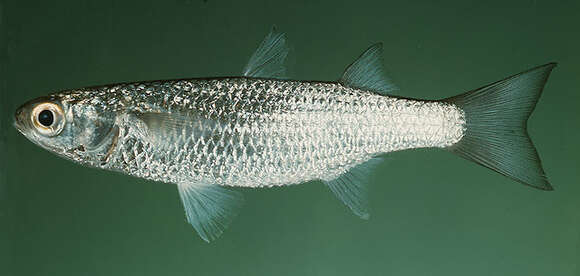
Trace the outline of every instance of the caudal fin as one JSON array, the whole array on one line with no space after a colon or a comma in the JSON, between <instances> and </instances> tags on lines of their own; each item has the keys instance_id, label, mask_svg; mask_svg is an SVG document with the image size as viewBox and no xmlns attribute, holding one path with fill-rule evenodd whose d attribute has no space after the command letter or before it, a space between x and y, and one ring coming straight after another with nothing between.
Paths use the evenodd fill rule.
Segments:
<instances>
[{"instance_id":1,"label":"caudal fin","mask_svg":"<svg viewBox=\"0 0 580 276\"><path fill-rule=\"evenodd\" d=\"M538 154L527 132L527 120L534 109L549 75L557 63L548 63L469 92L442 100L459 106L465 113L466 131L464 136L459 142L448 148L452 152L464 158L475 162L522 183L543 190L552 190L541 164Z\"/></svg>"}]
</instances>

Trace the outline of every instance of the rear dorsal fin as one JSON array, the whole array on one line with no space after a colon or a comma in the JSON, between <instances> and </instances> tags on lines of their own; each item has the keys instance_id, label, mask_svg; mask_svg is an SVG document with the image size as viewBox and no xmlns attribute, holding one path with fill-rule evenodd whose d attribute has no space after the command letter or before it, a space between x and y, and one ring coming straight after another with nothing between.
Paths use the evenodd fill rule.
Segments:
<instances>
[{"instance_id":1,"label":"rear dorsal fin","mask_svg":"<svg viewBox=\"0 0 580 276\"><path fill-rule=\"evenodd\" d=\"M249 60L243 71L243 76L259 78L284 78L286 73L285 61L289 51L289 48L286 43L286 37L284 33L278 31L274 25L269 34L264 39Z\"/></svg>"},{"instance_id":2,"label":"rear dorsal fin","mask_svg":"<svg viewBox=\"0 0 580 276\"><path fill-rule=\"evenodd\" d=\"M383 48L382 43L376 43L368 48L360 57L347 67L339 82L345 86L372 91L381 94L385 94L397 90L396 86L392 83L386 75L384 70L382 52L383 54Z\"/></svg>"}]
</instances>

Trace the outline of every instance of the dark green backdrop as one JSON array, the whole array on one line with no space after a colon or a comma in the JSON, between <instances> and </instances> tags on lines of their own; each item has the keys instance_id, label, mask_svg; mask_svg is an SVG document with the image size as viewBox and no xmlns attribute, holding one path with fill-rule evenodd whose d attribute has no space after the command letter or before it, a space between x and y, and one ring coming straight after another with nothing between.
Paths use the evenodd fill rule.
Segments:
<instances>
[{"instance_id":1,"label":"dark green backdrop","mask_svg":"<svg viewBox=\"0 0 580 276\"><path fill-rule=\"evenodd\" d=\"M580 110L580 67L579 50L580 5L578 1L446 1L442 3L403 1L379 1L364 4L359 1L225 1L215 0L157 1L29 1L0 0L0 144L0 275L413 275L580 275L580 176L579 170ZM368 222L356 218L318 181L294 187L262 190L243 190L248 203L223 236L209 245L201 240L186 222L175 187L82 167L54 156L22 138L11 125L13 110L26 100L56 90L123 81L229 75L239 74L249 56L274 23L286 33L292 46L290 76L296 79L336 80L346 66L371 43L384 41L386 65L402 96L433 99L454 95L546 62L559 62L528 125L555 191L545 192L531 189L441 150L423 150L394 153L373 175L372 216Z\"/></svg>"}]
</instances>

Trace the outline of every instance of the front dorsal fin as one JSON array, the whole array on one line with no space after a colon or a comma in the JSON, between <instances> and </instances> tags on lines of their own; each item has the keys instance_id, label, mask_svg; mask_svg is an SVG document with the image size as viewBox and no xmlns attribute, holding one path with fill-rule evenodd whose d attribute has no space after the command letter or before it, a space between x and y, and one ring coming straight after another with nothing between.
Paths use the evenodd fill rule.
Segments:
<instances>
[{"instance_id":1,"label":"front dorsal fin","mask_svg":"<svg viewBox=\"0 0 580 276\"><path fill-rule=\"evenodd\" d=\"M397 90L396 86L391 82L385 74L382 57L383 50L382 43L376 43L368 48L359 58L347 67L339 82L346 86L372 91L381 94L385 94L392 91Z\"/></svg>"},{"instance_id":2,"label":"front dorsal fin","mask_svg":"<svg viewBox=\"0 0 580 276\"><path fill-rule=\"evenodd\" d=\"M276 26L273 26L269 34L264 39L251 57L243 71L243 76L261 78L285 78L286 70L284 63L289 52L289 48L286 43L286 35L276 30Z\"/></svg>"}]
</instances>

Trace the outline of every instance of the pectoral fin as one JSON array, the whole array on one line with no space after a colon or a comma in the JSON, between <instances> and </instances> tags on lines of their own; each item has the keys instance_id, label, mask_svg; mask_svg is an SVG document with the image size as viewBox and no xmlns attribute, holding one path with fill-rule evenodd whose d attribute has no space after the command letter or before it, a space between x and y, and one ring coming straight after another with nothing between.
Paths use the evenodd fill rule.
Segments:
<instances>
[{"instance_id":1,"label":"pectoral fin","mask_svg":"<svg viewBox=\"0 0 580 276\"><path fill-rule=\"evenodd\" d=\"M177 185L180 197L182 201L186 214L187 220L194 228L203 240L209 242L219 237L228 226L237 213L243 202L242 194L214 184L204 184L182 183Z\"/></svg>"},{"instance_id":2,"label":"pectoral fin","mask_svg":"<svg viewBox=\"0 0 580 276\"><path fill-rule=\"evenodd\" d=\"M140 113L130 114L131 119L131 123L135 124L135 128L140 136L144 139L155 145L159 149L165 149L168 147L172 147L176 144L182 143L194 139L202 139L206 140L210 139L214 136L218 122L215 120L204 117L194 112L182 113L150 113Z\"/></svg>"}]
</instances>

